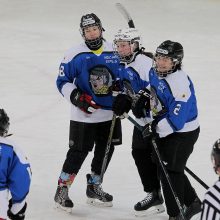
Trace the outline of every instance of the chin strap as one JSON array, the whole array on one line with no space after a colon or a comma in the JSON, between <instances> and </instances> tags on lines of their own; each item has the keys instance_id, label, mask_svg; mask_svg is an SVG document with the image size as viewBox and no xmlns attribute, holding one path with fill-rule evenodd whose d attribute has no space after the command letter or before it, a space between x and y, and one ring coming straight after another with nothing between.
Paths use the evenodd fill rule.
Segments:
<instances>
[{"instance_id":1,"label":"chin strap","mask_svg":"<svg viewBox=\"0 0 220 220\"><path fill-rule=\"evenodd\" d=\"M102 36L93 40L85 40L85 43L90 50L97 50L101 48L103 44L103 40L104 40Z\"/></svg>"}]
</instances>

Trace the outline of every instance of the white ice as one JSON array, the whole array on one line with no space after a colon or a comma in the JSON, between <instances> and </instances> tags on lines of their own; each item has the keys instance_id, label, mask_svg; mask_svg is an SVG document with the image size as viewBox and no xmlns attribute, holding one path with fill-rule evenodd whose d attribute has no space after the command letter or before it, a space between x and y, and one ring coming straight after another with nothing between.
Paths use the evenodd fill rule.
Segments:
<instances>
[{"instance_id":1,"label":"white ice","mask_svg":"<svg viewBox=\"0 0 220 220\"><path fill-rule=\"evenodd\" d=\"M69 105L58 92L55 85L59 65L66 50L73 45L77 44L82 40L79 31L79 21L83 14L94 12L101 18L105 30L105 39L112 41L115 32L119 29L127 26L126 21L113 5L118 1L94 0L16 0L0 0L0 107L5 109L10 117L11 123L10 131L14 134L11 138L21 146L28 156L32 166L33 178L28 201L27 219L34 220L64 219L91 220L120 220L139 219L133 215L133 205L145 196L131 153L131 143L132 125L125 119L123 123L123 145L117 147L110 165L105 177L103 186L105 190L114 195L114 206L110 208L98 208L87 205L85 192L86 186L86 173L90 172L91 153L86 160L70 191L70 196L76 205L71 215L55 210L53 199L55 192L58 178L68 147L69 109ZM219 62L220 42L220 1L216 0L135 0L121 0L132 16L137 27L142 34L144 45L147 51L153 51L163 41L168 39L181 42L185 50L184 67L194 82L198 100L199 116L201 127L201 133L198 141L187 165L191 170L210 186L218 179L213 171L210 159L210 153L213 142L220 137L219 125L220 121L220 100L219 96L220 80ZM201 199L206 191L200 184L190 177ZM166 214L162 214L148 219L160 220L168 218Z\"/></svg>"}]
</instances>

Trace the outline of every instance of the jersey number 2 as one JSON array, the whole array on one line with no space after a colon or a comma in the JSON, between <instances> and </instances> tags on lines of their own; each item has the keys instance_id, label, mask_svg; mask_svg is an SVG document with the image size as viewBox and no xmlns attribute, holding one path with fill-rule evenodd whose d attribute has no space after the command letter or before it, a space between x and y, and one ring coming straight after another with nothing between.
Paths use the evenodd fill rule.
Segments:
<instances>
[{"instance_id":1,"label":"jersey number 2","mask_svg":"<svg viewBox=\"0 0 220 220\"><path fill-rule=\"evenodd\" d=\"M181 104L177 104L173 112L174 112L175 115L178 115L181 107Z\"/></svg>"}]
</instances>

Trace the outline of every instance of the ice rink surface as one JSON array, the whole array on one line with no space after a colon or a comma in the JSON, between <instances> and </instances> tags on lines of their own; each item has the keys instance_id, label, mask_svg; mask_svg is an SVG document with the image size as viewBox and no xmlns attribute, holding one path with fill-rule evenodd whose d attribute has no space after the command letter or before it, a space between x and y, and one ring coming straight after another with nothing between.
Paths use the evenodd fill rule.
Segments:
<instances>
[{"instance_id":1,"label":"ice rink surface","mask_svg":"<svg viewBox=\"0 0 220 220\"><path fill-rule=\"evenodd\" d=\"M90 172L91 152L86 160L70 191L70 195L75 205L73 213L69 214L55 210L53 199L56 189L57 181L68 147L69 111L69 105L57 91L55 83L59 65L66 50L82 41L79 31L79 22L82 15L93 12L101 18L105 30L104 37L111 42L117 30L128 25L115 6L116 1L96 0L45 0L21 0L17 1L7 0L0 0L0 107L5 109L10 117L11 123L10 131L14 134L11 138L19 144L26 153L32 165L33 177L30 193L28 199L27 220L36 220L62 219L91 220L126 220L137 219L133 212L133 205L145 196L131 153L131 143L132 125L124 118L123 123L123 145L116 148L113 158L104 179L103 188L114 196L114 206L110 208L102 208L92 207L86 204L86 179L85 175ZM219 111L220 105L219 91L220 85L219 57L220 47L220 1L216 0L136 0L122 0L121 2L128 9L137 27L142 34L144 45L147 51L154 51L159 44L165 40L179 41L184 46L185 54L183 62L183 68L189 75L193 81L195 86L198 102L201 131L199 139L187 165L187 166L210 186L218 179L212 169L210 158L211 147L215 140L220 137L220 115ZM190 177L201 199L205 192L204 188ZM168 218L165 213L148 219L157 220L164 220Z\"/></svg>"}]
</instances>

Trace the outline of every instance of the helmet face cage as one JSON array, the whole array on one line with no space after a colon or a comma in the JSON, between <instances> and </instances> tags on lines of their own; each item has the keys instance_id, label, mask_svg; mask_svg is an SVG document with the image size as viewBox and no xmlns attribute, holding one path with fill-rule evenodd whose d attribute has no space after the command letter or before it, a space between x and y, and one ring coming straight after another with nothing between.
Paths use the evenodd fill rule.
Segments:
<instances>
[{"instance_id":1,"label":"helmet face cage","mask_svg":"<svg viewBox=\"0 0 220 220\"><path fill-rule=\"evenodd\" d=\"M82 16L80 24L80 31L81 35L83 38L88 47L91 49L97 50L98 49L102 46L102 42L103 38L102 33L104 30L104 29L100 20L94 13L90 13L92 14L87 14L83 16ZM101 33L99 37L95 39L91 40L86 39L85 34L84 28L93 27L91 26L96 26L100 29L100 33Z\"/></svg>"},{"instance_id":2,"label":"helmet face cage","mask_svg":"<svg viewBox=\"0 0 220 220\"><path fill-rule=\"evenodd\" d=\"M0 136L5 136L8 132L9 127L10 123L9 122L9 118L4 110L5 109L0 109Z\"/></svg>"},{"instance_id":3,"label":"helmet face cage","mask_svg":"<svg viewBox=\"0 0 220 220\"><path fill-rule=\"evenodd\" d=\"M140 49L142 46L142 42L141 37L137 29L133 28L127 28L125 29L120 29L117 33L114 38L113 45L114 51L119 58L121 62L129 63L132 62L136 54ZM117 42L121 42L119 41L127 42L129 43L131 51L131 54L127 55L121 55L118 53L117 46Z\"/></svg>"},{"instance_id":4,"label":"helmet face cage","mask_svg":"<svg viewBox=\"0 0 220 220\"><path fill-rule=\"evenodd\" d=\"M162 76L167 76L167 74L170 74L176 71L178 66L181 67L183 56L184 58L184 53L183 48L181 44L177 42L173 42L169 40L165 41L156 49L153 66L158 75L164 77ZM173 64L173 65L170 70L169 70L165 72L161 72L157 69L156 58L159 57L165 57L170 58Z\"/></svg>"},{"instance_id":5,"label":"helmet face cage","mask_svg":"<svg viewBox=\"0 0 220 220\"><path fill-rule=\"evenodd\" d=\"M220 174L220 169L218 172L218 170L220 167L220 139L219 139L214 143L211 154L211 159L213 164L213 168L216 173L219 174Z\"/></svg>"}]
</instances>

